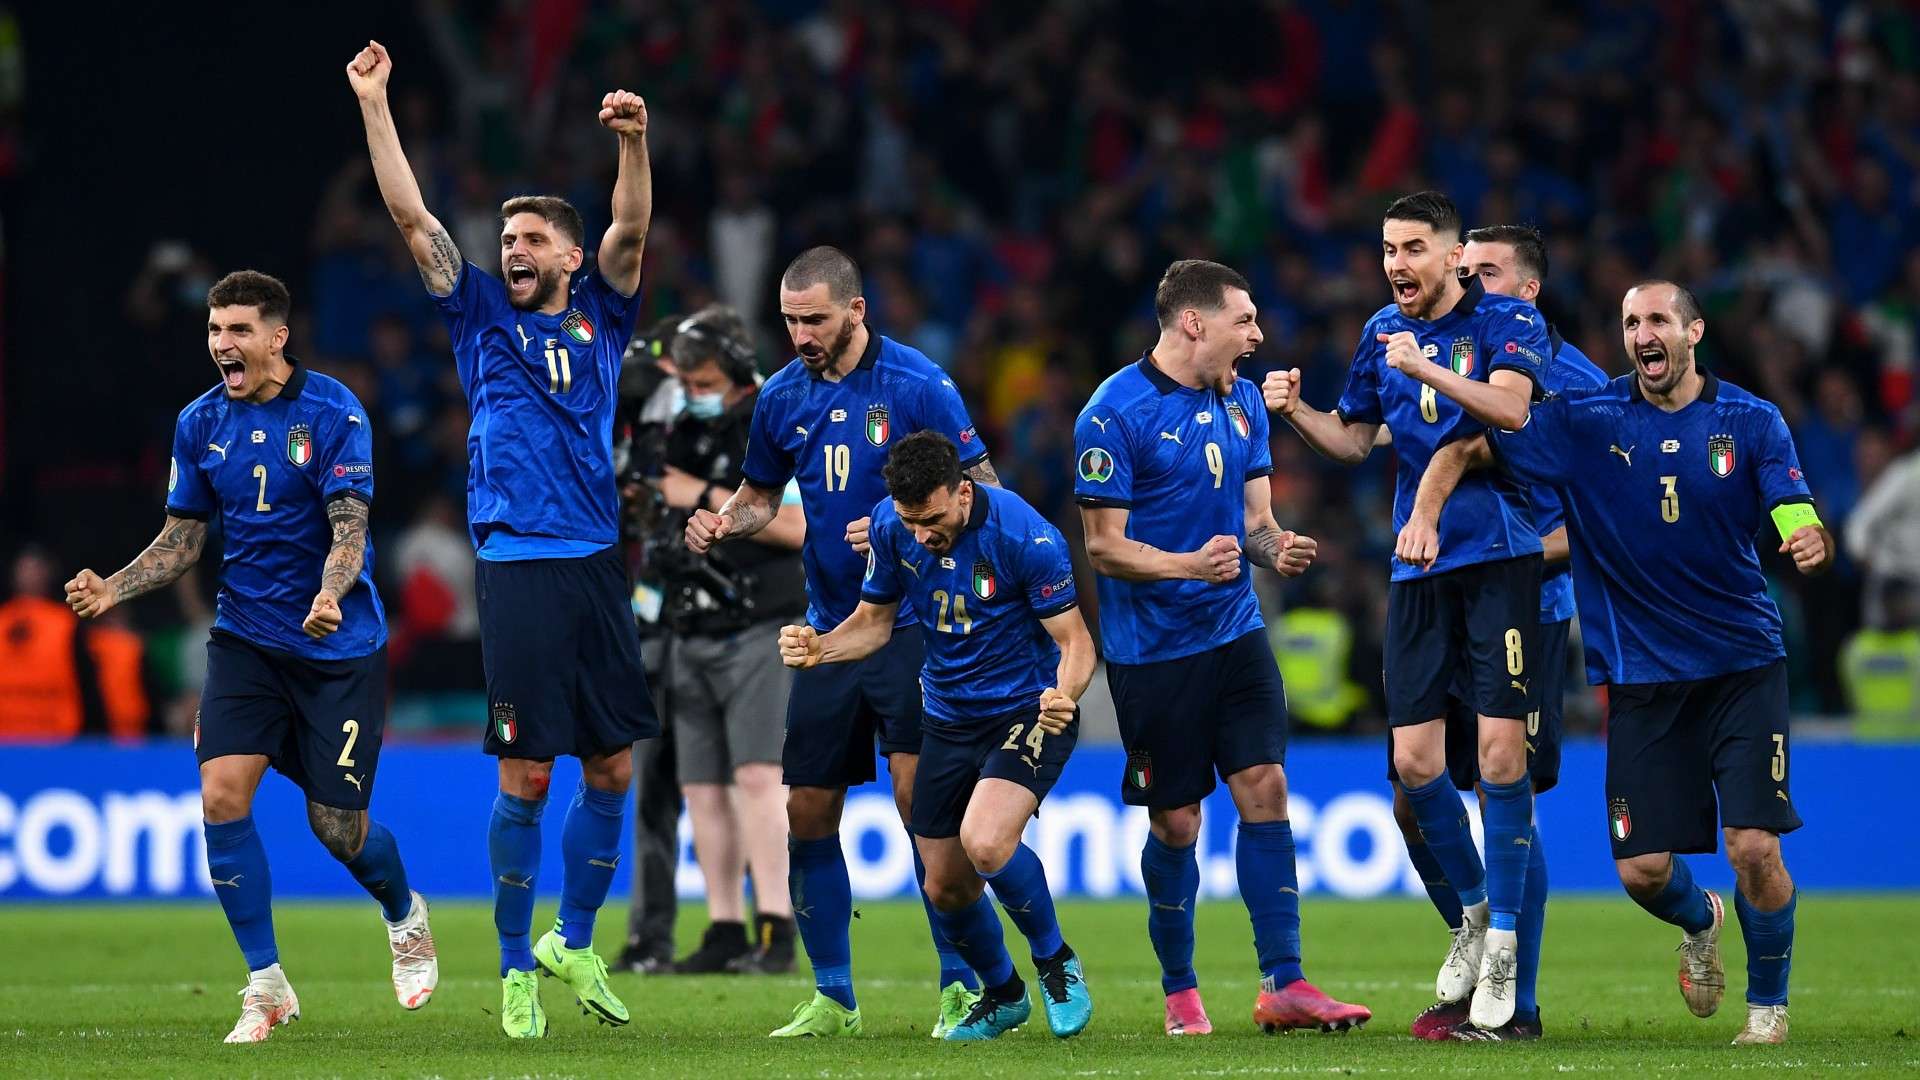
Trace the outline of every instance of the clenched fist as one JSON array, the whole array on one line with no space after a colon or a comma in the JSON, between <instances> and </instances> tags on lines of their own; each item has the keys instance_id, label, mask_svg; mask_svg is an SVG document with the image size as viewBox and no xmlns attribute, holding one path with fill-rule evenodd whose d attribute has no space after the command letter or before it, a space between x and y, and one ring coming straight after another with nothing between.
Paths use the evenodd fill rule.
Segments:
<instances>
[{"instance_id":1,"label":"clenched fist","mask_svg":"<svg viewBox=\"0 0 1920 1080\"><path fill-rule=\"evenodd\" d=\"M1808 525L1799 527L1779 548L1779 553L1790 554L1798 570L1805 575L1812 575L1824 570L1833 557L1830 535L1821 527Z\"/></svg>"},{"instance_id":2,"label":"clenched fist","mask_svg":"<svg viewBox=\"0 0 1920 1080\"><path fill-rule=\"evenodd\" d=\"M384 95L392 69L392 63L386 50L379 42L370 40L367 46L360 51L347 66L346 71L351 86L358 98L367 99Z\"/></svg>"},{"instance_id":3,"label":"clenched fist","mask_svg":"<svg viewBox=\"0 0 1920 1080\"><path fill-rule=\"evenodd\" d=\"M1438 557L1438 539L1436 523L1416 515L1410 517L1400 532L1396 543L1395 556L1404 562L1418 567L1424 572L1430 569Z\"/></svg>"},{"instance_id":4,"label":"clenched fist","mask_svg":"<svg viewBox=\"0 0 1920 1080\"><path fill-rule=\"evenodd\" d=\"M820 661L820 649L817 633L810 625L787 625L780 630L779 649L783 664L789 668L802 669L811 668Z\"/></svg>"},{"instance_id":5,"label":"clenched fist","mask_svg":"<svg viewBox=\"0 0 1920 1080\"><path fill-rule=\"evenodd\" d=\"M116 603L115 590L90 569L83 569L64 585L66 601L75 613L83 618L94 618L111 609Z\"/></svg>"},{"instance_id":6,"label":"clenched fist","mask_svg":"<svg viewBox=\"0 0 1920 1080\"><path fill-rule=\"evenodd\" d=\"M342 623L343 618L338 599L329 591L323 589L314 598L308 615L302 625L303 631L310 637L317 639L323 638L337 630Z\"/></svg>"},{"instance_id":7,"label":"clenched fist","mask_svg":"<svg viewBox=\"0 0 1920 1080\"><path fill-rule=\"evenodd\" d=\"M1298 406L1301 373L1298 367L1284 371L1276 370L1268 373L1262 385L1262 393L1267 409L1285 418L1291 416Z\"/></svg>"},{"instance_id":8,"label":"clenched fist","mask_svg":"<svg viewBox=\"0 0 1920 1080\"><path fill-rule=\"evenodd\" d=\"M622 137L631 137L645 136L648 118L645 102L640 96L625 90L617 90L604 96L598 119L601 124Z\"/></svg>"},{"instance_id":9,"label":"clenched fist","mask_svg":"<svg viewBox=\"0 0 1920 1080\"><path fill-rule=\"evenodd\" d=\"M849 523L846 529L845 540L853 549L856 553L864 557L870 552L870 535L871 517L867 516L855 520Z\"/></svg>"},{"instance_id":10,"label":"clenched fist","mask_svg":"<svg viewBox=\"0 0 1920 1080\"><path fill-rule=\"evenodd\" d=\"M1215 583L1230 582L1241 574L1242 550L1239 542L1235 537L1223 534L1214 536L1200 549L1190 555L1194 562L1194 576L1200 580Z\"/></svg>"},{"instance_id":11,"label":"clenched fist","mask_svg":"<svg viewBox=\"0 0 1920 1080\"><path fill-rule=\"evenodd\" d=\"M1408 331L1400 331L1392 334L1380 333L1376 335L1377 342L1386 344L1385 359L1389 367L1417 377L1427 362L1415 335Z\"/></svg>"},{"instance_id":12,"label":"clenched fist","mask_svg":"<svg viewBox=\"0 0 1920 1080\"><path fill-rule=\"evenodd\" d=\"M711 546L727 538L735 525L732 516L718 514L705 509L697 509L689 519L686 529L685 538L687 547L696 554L705 554Z\"/></svg>"},{"instance_id":13,"label":"clenched fist","mask_svg":"<svg viewBox=\"0 0 1920 1080\"><path fill-rule=\"evenodd\" d=\"M1288 531L1281 533L1279 550L1275 568L1277 572L1286 577L1297 577L1305 573L1317 555L1317 541L1308 535Z\"/></svg>"},{"instance_id":14,"label":"clenched fist","mask_svg":"<svg viewBox=\"0 0 1920 1080\"><path fill-rule=\"evenodd\" d=\"M1077 704L1073 699L1055 687L1047 687L1040 694L1040 709L1037 721L1039 727L1049 735L1061 735L1072 722L1077 711Z\"/></svg>"}]
</instances>

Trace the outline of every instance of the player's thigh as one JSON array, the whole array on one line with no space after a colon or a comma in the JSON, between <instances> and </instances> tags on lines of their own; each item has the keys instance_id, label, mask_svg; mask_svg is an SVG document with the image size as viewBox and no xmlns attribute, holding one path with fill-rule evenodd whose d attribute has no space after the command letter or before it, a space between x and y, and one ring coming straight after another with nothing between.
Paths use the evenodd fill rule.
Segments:
<instances>
[{"instance_id":1,"label":"player's thigh","mask_svg":"<svg viewBox=\"0 0 1920 1080\"><path fill-rule=\"evenodd\" d=\"M725 718L721 702L713 691L712 666L721 659L722 650L715 638L693 637L675 641L665 675L670 687L670 718L676 778L680 784L727 784L730 780Z\"/></svg>"},{"instance_id":2,"label":"player's thigh","mask_svg":"<svg viewBox=\"0 0 1920 1080\"><path fill-rule=\"evenodd\" d=\"M1482 716L1522 720L1535 708L1539 679L1539 588L1541 557L1536 555L1479 564L1458 570L1465 616L1466 648L1473 686L1472 702ZM1487 734L1519 738L1520 729L1495 728Z\"/></svg>"},{"instance_id":3,"label":"player's thigh","mask_svg":"<svg viewBox=\"0 0 1920 1080\"><path fill-rule=\"evenodd\" d=\"M1464 646L1464 606L1455 581L1458 570L1435 576L1391 582L1388 587L1388 604L1383 651L1383 682L1390 726L1411 726L1445 716L1454 678L1467 662Z\"/></svg>"},{"instance_id":4,"label":"player's thigh","mask_svg":"<svg viewBox=\"0 0 1920 1080\"><path fill-rule=\"evenodd\" d=\"M486 753L506 759L547 760L575 753L571 678L577 663L577 604L564 563L576 561L556 559L501 561L480 559L476 567L476 591L489 710L483 743Z\"/></svg>"},{"instance_id":5,"label":"player's thigh","mask_svg":"<svg viewBox=\"0 0 1920 1080\"><path fill-rule=\"evenodd\" d=\"M792 676L779 660L777 620L756 625L730 639L728 654L716 667L723 679L722 702L728 763L731 769L753 764L780 762Z\"/></svg>"},{"instance_id":6,"label":"player's thigh","mask_svg":"<svg viewBox=\"0 0 1920 1080\"><path fill-rule=\"evenodd\" d=\"M310 802L339 809L362 810L369 804L382 747L387 708L387 655L384 647L365 657L331 661L290 660L286 678L299 720L295 746L302 771L298 779Z\"/></svg>"},{"instance_id":7,"label":"player's thigh","mask_svg":"<svg viewBox=\"0 0 1920 1080\"><path fill-rule=\"evenodd\" d=\"M873 715L879 749L882 754L915 753L919 751L923 720L923 695L920 678L925 659L924 632L916 623L897 627L887 644L860 663L859 676L865 706Z\"/></svg>"},{"instance_id":8,"label":"player's thigh","mask_svg":"<svg viewBox=\"0 0 1920 1080\"><path fill-rule=\"evenodd\" d=\"M1037 793L1024 778L982 776L975 787L966 809L961 829L961 839L975 867L983 874L997 873L1005 867L1017 849L1027 822L1036 816L1044 793Z\"/></svg>"},{"instance_id":9,"label":"player's thigh","mask_svg":"<svg viewBox=\"0 0 1920 1080\"><path fill-rule=\"evenodd\" d=\"M1218 667L1215 649L1191 656L1137 665L1108 663L1107 676L1126 758L1121 781L1122 802L1158 811L1200 803L1217 786L1212 751L1219 712L1212 691Z\"/></svg>"},{"instance_id":10,"label":"player's thigh","mask_svg":"<svg viewBox=\"0 0 1920 1080\"><path fill-rule=\"evenodd\" d=\"M296 715L283 685L271 654L231 634L215 630L206 644L207 674L195 723L194 744L197 761L201 764L223 757L259 755L279 764L290 747Z\"/></svg>"},{"instance_id":11,"label":"player's thigh","mask_svg":"<svg viewBox=\"0 0 1920 1080\"><path fill-rule=\"evenodd\" d=\"M648 686L638 632L631 606L631 582L617 549L611 548L580 559L554 561L577 564L563 570L571 579L576 656L564 670L571 681L574 728L574 754L586 759L660 735L660 724Z\"/></svg>"},{"instance_id":12,"label":"player's thigh","mask_svg":"<svg viewBox=\"0 0 1920 1080\"><path fill-rule=\"evenodd\" d=\"M951 911L969 905L978 898L984 887L978 872L970 860L958 836L928 837L916 835L913 839L925 870L923 890L936 907Z\"/></svg>"},{"instance_id":13,"label":"player's thigh","mask_svg":"<svg viewBox=\"0 0 1920 1080\"><path fill-rule=\"evenodd\" d=\"M1656 852L1701 853L1717 849L1718 827L1708 742L1690 704L1694 683L1618 684L1610 686L1606 770L1607 825L1615 861Z\"/></svg>"},{"instance_id":14,"label":"player's thigh","mask_svg":"<svg viewBox=\"0 0 1920 1080\"><path fill-rule=\"evenodd\" d=\"M1571 620L1543 623L1538 629L1537 706L1526 719L1528 770L1535 793L1544 793L1557 785L1560 772L1563 718L1568 666L1568 648Z\"/></svg>"},{"instance_id":15,"label":"player's thigh","mask_svg":"<svg viewBox=\"0 0 1920 1080\"><path fill-rule=\"evenodd\" d=\"M981 774L982 762L995 735L983 728L965 731L933 726L925 732L913 781L912 804L909 830L914 836L935 839L958 838L969 801Z\"/></svg>"},{"instance_id":16,"label":"player's thigh","mask_svg":"<svg viewBox=\"0 0 1920 1080\"><path fill-rule=\"evenodd\" d=\"M877 776L872 715L863 705L857 662L819 665L794 672L791 680L781 758L784 782L791 787L842 789L870 782Z\"/></svg>"},{"instance_id":17,"label":"player's thigh","mask_svg":"<svg viewBox=\"0 0 1920 1080\"><path fill-rule=\"evenodd\" d=\"M1788 678L1784 660L1760 668L1720 677L1702 691L1701 720L1710 729L1712 771L1720 808L1721 824L1728 829L1751 828L1780 834L1793 831L1803 824L1791 800Z\"/></svg>"},{"instance_id":18,"label":"player's thigh","mask_svg":"<svg viewBox=\"0 0 1920 1080\"><path fill-rule=\"evenodd\" d=\"M1284 684L1264 629L1251 631L1219 650L1212 695L1216 717L1211 758L1218 775L1224 778L1258 765L1284 764L1289 727Z\"/></svg>"}]
</instances>

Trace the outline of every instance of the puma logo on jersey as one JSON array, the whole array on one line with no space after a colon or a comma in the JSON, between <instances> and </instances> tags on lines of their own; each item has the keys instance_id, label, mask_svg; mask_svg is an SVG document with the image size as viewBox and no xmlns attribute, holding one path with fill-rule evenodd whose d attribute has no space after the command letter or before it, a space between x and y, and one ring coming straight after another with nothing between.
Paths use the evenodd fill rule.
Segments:
<instances>
[{"instance_id":1,"label":"puma logo on jersey","mask_svg":"<svg viewBox=\"0 0 1920 1080\"><path fill-rule=\"evenodd\" d=\"M347 414L347 422L353 424L360 424L361 422L360 418L356 415L352 414Z\"/></svg>"},{"instance_id":2,"label":"puma logo on jersey","mask_svg":"<svg viewBox=\"0 0 1920 1080\"><path fill-rule=\"evenodd\" d=\"M210 442L208 444L208 449L219 453L224 461L226 461L228 450L232 443L231 439L226 447Z\"/></svg>"},{"instance_id":3,"label":"puma logo on jersey","mask_svg":"<svg viewBox=\"0 0 1920 1080\"><path fill-rule=\"evenodd\" d=\"M1533 325L1533 316L1523 313L1515 313L1514 318L1530 326Z\"/></svg>"},{"instance_id":4,"label":"puma logo on jersey","mask_svg":"<svg viewBox=\"0 0 1920 1080\"><path fill-rule=\"evenodd\" d=\"M1790 802L1790 800L1786 793L1782 790L1776 788L1775 797L1784 802Z\"/></svg>"},{"instance_id":5,"label":"puma logo on jersey","mask_svg":"<svg viewBox=\"0 0 1920 1080\"><path fill-rule=\"evenodd\" d=\"M1108 424L1112 421L1109 419L1103 419L1096 416L1088 416L1089 421L1099 427L1103 434L1106 432Z\"/></svg>"},{"instance_id":6,"label":"puma logo on jersey","mask_svg":"<svg viewBox=\"0 0 1920 1080\"><path fill-rule=\"evenodd\" d=\"M1528 693L1528 688L1530 684L1530 680L1519 680L1510 680L1510 686L1524 694Z\"/></svg>"},{"instance_id":7,"label":"puma logo on jersey","mask_svg":"<svg viewBox=\"0 0 1920 1080\"><path fill-rule=\"evenodd\" d=\"M1177 433L1172 433L1163 431L1159 433L1161 439L1174 441L1178 445L1184 445Z\"/></svg>"},{"instance_id":8,"label":"puma logo on jersey","mask_svg":"<svg viewBox=\"0 0 1920 1080\"><path fill-rule=\"evenodd\" d=\"M1034 544L1051 544L1052 542L1050 537L1044 536L1039 536L1034 538Z\"/></svg>"},{"instance_id":9,"label":"puma logo on jersey","mask_svg":"<svg viewBox=\"0 0 1920 1080\"><path fill-rule=\"evenodd\" d=\"M1637 447L1630 447L1624 450L1620 448L1616 443L1609 446L1609 452L1620 456L1630 468L1631 466L1631 460L1630 455Z\"/></svg>"},{"instance_id":10,"label":"puma logo on jersey","mask_svg":"<svg viewBox=\"0 0 1920 1080\"><path fill-rule=\"evenodd\" d=\"M916 578L920 576L920 572L918 567L904 559L898 560L900 565L913 573Z\"/></svg>"},{"instance_id":11,"label":"puma logo on jersey","mask_svg":"<svg viewBox=\"0 0 1920 1080\"><path fill-rule=\"evenodd\" d=\"M798 435L802 437L807 437L809 433L807 429L804 426L796 425L795 430Z\"/></svg>"},{"instance_id":12,"label":"puma logo on jersey","mask_svg":"<svg viewBox=\"0 0 1920 1080\"><path fill-rule=\"evenodd\" d=\"M515 329L522 340L523 351L530 347L533 339L523 331L525 330L516 322Z\"/></svg>"},{"instance_id":13,"label":"puma logo on jersey","mask_svg":"<svg viewBox=\"0 0 1920 1080\"><path fill-rule=\"evenodd\" d=\"M357 791L362 790L362 783L361 779L356 777L350 773L343 773L344 780L353 784Z\"/></svg>"}]
</instances>

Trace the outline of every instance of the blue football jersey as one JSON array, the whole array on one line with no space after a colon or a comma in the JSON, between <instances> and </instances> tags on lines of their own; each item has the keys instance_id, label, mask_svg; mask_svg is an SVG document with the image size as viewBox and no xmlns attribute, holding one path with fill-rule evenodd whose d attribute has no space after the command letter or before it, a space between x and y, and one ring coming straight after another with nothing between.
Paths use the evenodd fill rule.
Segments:
<instances>
[{"instance_id":1,"label":"blue football jersey","mask_svg":"<svg viewBox=\"0 0 1920 1080\"><path fill-rule=\"evenodd\" d=\"M1550 351L1544 317L1526 301L1486 292L1477 277L1467 281L1465 294L1449 313L1432 321L1405 318L1393 304L1382 308L1365 324L1337 410L1343 421L1384 424L1392 432L1396 482L1392 529L1397 536L1410 514L1420 480L1434 452L1446 443L1484 430L1452 400L1385 364L1385 344L1375 340L1378 333L1414 332L1429 360L1480 382L1500 368L1520 370L1540 387ZM1526 488L1495 472L1467 473L1443 510L1438 524L1439 554L1430 574L1540 552L1541 546ZM1397 581L1422 577L1421 569L1393 557L1390 579Z\"/></svg>"},{"instance_id":2,"label":"blue football jersey","mask_svg":"<svg viewBox=\"0 0 1920 1080\"><path fill-rule=\"evenodd\" d=\"M1780 504L1812 501L1788 431L1777 407L1708 373L1699 399L1670 414L1643 399L1636 375L1623 376L1598 389L1571 391L1533 406L1530 421L1518 433L1494 432L1489 442L1508 471L1530 483L1555 484L1563 495L1589 680L1595 683L1653 683L1693 680L1748 670L1784 657L1781 618L1768 592L1756 549L1756 535L1772 529L1768 514Z\"/></svg>"},{"instance_id":3,"label":"blue football jersey","mask_svg":"<svg viewBox=\"0 0 1920 1080\"><path fill-rule=\"evenodd\" d=\"M1167 552L1195 552L1218 534L1246 540L1244 490L1246 482L1273 473L1268 420L1259 389L1249 380L1237 378L1228 394L1183 387L1154 365L1149 354L1105 379L1076 420L1076 500L1083 506L1128 508L1126 536ZM1175 659L1224 645L1264 625L1245 565L1241 576L1228 583L1193 580L1128 581L1101 575L1098 581L1103 652L1111 662L1138 664Z\"/></svg>"},{"instance_id":4,"label":"blue football jersey","mask_svg":"<svg viewBox=\"0 0 1920 1080\"><path fill-rule=\"evenodd\" d=\"M1542 371L1541 388L1547 394L1556 394L1575 389L1599 387L1608 383L1608 377L1576 347L1566 341L1549 326L1550 360ZM1570 562L1547 567L1543 573L1540 591L1540 619L1543 624L1565 621L1575 616L1576 607ZM1566 523L1564 507L1557 491L1551 485L1535 485L1530 491L1537 531L1542 538Z\"/></svg>"},{"instance_id":5,"label":"blue football jersey","mask_svg":"<svg viewBox=\"0 0 1920 1080\"><path fill-rule=\"evenodd\" d=\"M797 356L764 383L755 405L743 473L750 485L774 492L797 480L807 528L803 556L811 626L824 631L847 619L859 602L866 561L844 540L846 524L871 514L875 503L888 496L882 472L893 441L926 429L939 432L955 443L964 469L988 456L951 379L922 353L870 330L868 344L856 367L837 383L813 374ZM900 625L913 621L912 603L902 603Z\"/></svg>"},{"instance_id":6,"label":"blue football jersey","mask_svg":"<svg viewBox=\"0 0 1920 1080\"><path fill-rule=\"evenodd\" d=\"M1026 706L1038 711L1039 693L1055 683L1061 653L1040 621L1072 609L1078 603L1070 555L1064 536L1016 493L976 484L969 519L951 551L939 556L920 545L899 518L889 498L872 508L871 548L860 598L878 604L910 601L925 631L926 650L922 679L925 723L951 729L968 729Z\"/></svg>"},{"instance_id":7,"label":"blue football jersey","mask_svg":"<svg viewBox=\"0 0 1920 1080\"><path fill-rule=\"evenodd\" d=\"M352 392L336 380L298 365L280 393L264 404L230 400L221 384L198 397L179 414L173 439L166 512L177 518L208 520L218 514L224 540L215 627L262 646L321 660L358 658L378 650L388 638L382 608L373 580L374 552L370 535L357 584L341 601L342 626L324 639L311 639L301 628L319 588L333 533L325 509L334 498L355 498L371 505L373 493L372 442L368 416Z\"/></svg>"},{"instance_id":8,"label":"blue football jersey","mask_svg":"<svg viewBox=\"0 0 1920 1080\"><path fill-rule=\"evenodd\" d=\"M451 295L434 298L452 339L457 371L470 407L468 502L469 527L480 558L496 561L588 555L618 540L618 496L613 467L612 437L620 361L634 328L639 302L612 289L595 269L573 275L568 309L555 315L518 310L510 304L504 283L467 261Z\"/></svg>"}]
</instances>

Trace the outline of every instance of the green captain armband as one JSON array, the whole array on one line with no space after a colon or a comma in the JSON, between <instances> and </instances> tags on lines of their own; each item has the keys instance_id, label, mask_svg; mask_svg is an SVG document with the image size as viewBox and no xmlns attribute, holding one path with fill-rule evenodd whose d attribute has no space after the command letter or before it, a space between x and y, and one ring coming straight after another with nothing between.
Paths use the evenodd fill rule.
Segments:
<instances>
[{"instance_id":1,"label":"green captain armband","mask_svg":"<svg viewBox=\"0 0 1920 1080\"><path fill-rule=\"evenodd\" d=\"M1807 526L1821 526L1822 523L1814 506L1809 502L1792 502L1776 506L1771 512L1771 517L1783 542L1789 540L1796 531Z\"/></svg>"}]
</instances>

